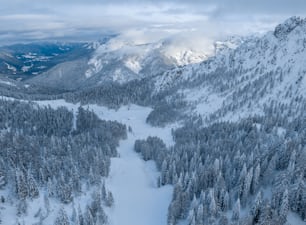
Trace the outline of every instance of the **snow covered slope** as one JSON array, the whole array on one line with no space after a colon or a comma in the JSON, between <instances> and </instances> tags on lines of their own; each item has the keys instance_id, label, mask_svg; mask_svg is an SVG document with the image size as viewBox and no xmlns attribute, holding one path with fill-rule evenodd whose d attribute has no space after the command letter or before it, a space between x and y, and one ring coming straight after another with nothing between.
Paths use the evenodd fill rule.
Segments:
<instances>
[{"instance_id":1,"label":"snow covered slope","mask_svg":"<svg viewBox=\"0 0 306 225\"><path fill-rule=\"evenodd\" d=\"M253 37L246 40L236 48L220 52L202 63L187 66L169 71L162 76L155 78L155 93L174 89L178 93L184 94L184 99L192 106L192 111L208 117L220 117L232 120L236 120L245 116L263 113L266 108L272 106L273 101L277 107L280 104L297 104L294 108L298 108L298 102L305 100L306 94L305 90L306 86L306 19L302 19L297 17L292 17L283 23L277 26L273 32L270 32L261 37Z\"/></svg>"},{"instance_id":2,"label":"snow covered slope","mask_svg":"<svg viewBox=\"0 0 306 225\"><path fill-rule=\"evenodd\" d=\"M91 55L85 55L77 60L65 62L56 66L50 70L30 80L29 82L45 86L60 87L64 89L74 89L82 87L88 87L100 85L105 81L113 81L121 83L136 79L140 79L146 77L151 77L165 72L178 66L200 62L207 58L207 55L213 53L206 50L198 50L190 48L169 39L152 43L144 41L131 41L121 37L115 37L105 43L95 45L95 52Z\"/></svg>"},{"instance_id":3,"label":"snow covered slope","mask_svg":"<svg viewBox=\"0 0 306 225\"><path fill-rule=\"evenodd\" d=\"M128 126L132 129L126 140L121 141L118 150L120 157L111 159L110 174L106 181L106 185L107 189L111 190L113 194L115 203L113 208L106 210L110 220L110 225L167 225L167 210L171 200L172 194L172 188L169 184L158 189L157 182L159 174L153 161L145 162L134 150L134 144L136 139L144 139L150 136L157 136L163 139L165 143L169 146L174 144L171 133L172 126L165 128L152 127L146 123L146 118L152 109L134 105L123 107L116 111L103 107L95 105L88 105L89 109L94 111L102 120L115 120ZM44 106L50 106L55 108L63 106L76 112L80 104L71 104L61 100L53 101L37 101L38 104Z\"/></svg>"},{"instance_id":4,"label":"snow covered slope","mask_svg":"<svg viewBox=\"0 0 306 225\"><path fill-rule=\"evenodd\" d=\"M152 127L145 122L147 116L152 109L131 105L130 107L122 107L118 111L106 110L98 106L89 106L103 119L112 120L116 120L121 122L132 128L132 132L128 134L128 139L120 142L120 146L118 149L120 156L119 158L113 158L111 162L111 169L109 177L106 182L107 187L111 190L114 196L115 202L114 208L108 211L110 218L110 225L167 225L167 210L171 200L172 194L172 187L168 185L157 189L157 181L159 174L153 161L144 162L134 150L134 146L135 140L147 138L149 136L157 136L163 139L169 145L174 145L171 134L171 126L164 129L160 128Z\"/></svg>"},{"instance_id":5,"label":"snow covered slope","mask_svg":"<svg viewBox=\"0 0 306 225\"><path fill-rule=\"evenodd\" d=\"M116 111L97 105L88 105L87 107L98 115L100 119L113 121L115 120L130 127L131 129L126 140L122 140L118 148L119 157L112 158L109 176L105 179L105 187L112 192L114 199L114 205L110 208L104 207L109 219L109 225L167 225L167 210L171 201L173 188L169 184L158 188L157 183L160 174L157 170L155 163L152 161L145 162L134 150L134 140L146 138L149 136L158 136L169 146L174 144L171 133L173 127L162 128L152 127L146 123L146 118L152 109L147 107L142 107L135 105L125 106ZM54 224L58 211L62 207L68 215L69 220L72 220L74 211L73 209L79 205L81 211L86 211L85 207L91 200L92 195L97 187L94 185L88 187L84 184L84 192L74 198L74 201L64 205L55 198L48 199L48 213L45 213L46 201L45 195L47 191L45 188L41 188L39 197L27 200L27 214L16 216L17 211L16 204L13 199L8 201L2 202L0 209L1 220L3 224L12 225L17 223L32 224L37 224L40 220L42 224ZM52 100L48 101L35 101L39 106L56 108L64 107L73 112L75 117L78 108L81 104L74 104L68 103L63 100ZM0 196L9 196L9 189L0 189ZM15 100L12 98L1 97L7 100ZM43 213L43 218L37 215Z\"/></svg>"},{"instance_id":6,"label":"snow covered slope","mask_svg":"<svg viewBox=\"0 0 306 225\"><path fill-rule=\"evenodd\" d=\"M129 70L130 74L123 75L121 81L123 82L131 79L157 75L162 72L175 66L180 66L199 62L206 59L206 53L202 51L197 51L184 46L177 46L175 41L169 40L162 40L156 43L130 42L120 38L116 39L116 38L99 47L96 51L93 58L90 59L89 64L90 68L86 72L86 76L90 77L97 73L103 72L106 73L105 68L109 68L109 64L115 65L116 70L120 69L120 68ZM112 79L117 80L116 76Z\"/></svg>"}]
</instances>

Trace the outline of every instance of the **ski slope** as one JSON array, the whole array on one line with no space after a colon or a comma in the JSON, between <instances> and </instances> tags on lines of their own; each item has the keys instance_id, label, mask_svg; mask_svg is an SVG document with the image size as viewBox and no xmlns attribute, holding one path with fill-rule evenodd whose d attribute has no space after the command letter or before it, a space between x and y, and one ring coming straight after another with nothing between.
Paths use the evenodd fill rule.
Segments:
<instances>
[{"instance_id":1,"label":"ski slope","mask_svg":"<svg viewBox=\"0 0 306 225\"><path fill-rule=\"evenodd\" d=\"M105 210L109 217L110 225L167 225L167 217L168 207L171 201L173 188L170 185L159 188L157 186L157 179L159 174L153 161L146 162L140 158L142 157L134 151L134 142L138 139L144 139L150 136L159 136L168 146L173 144L171 133L171 127L163 128L152 127L145 122L147 116L152 109L135 105L125 106L116 111L103 107L95 105L88 105L89 109L94 111L102 120L116 120L132 128L132 132L128 132L128 138L121 141L118 150L120 157L116 158L112 158L110 172L109 176L106 180L106 185L107 189L111 190L113 194L115 203L113 207ZM40 105L49 105L55 108L64 106L73 111L77 112L78 105L67 103L62 100L57 100L53 101L42 101L36 102Z\"/></svg>"}]
</instances>

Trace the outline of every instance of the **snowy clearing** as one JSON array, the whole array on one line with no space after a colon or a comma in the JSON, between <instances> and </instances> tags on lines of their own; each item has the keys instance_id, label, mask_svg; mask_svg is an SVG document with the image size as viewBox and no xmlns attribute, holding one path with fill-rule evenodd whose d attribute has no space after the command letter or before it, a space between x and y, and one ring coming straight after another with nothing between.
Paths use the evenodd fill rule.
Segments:
<instances>
[{"instance_id":1,"label":"snowy clearing","mask_svg":"<svg viewBox=\"0 0 306 225\"><path fill-rule=\"evenodd\" d=\"M144 139L150 136L159 136L168 146L173 144L171 133L171 127L163 128L157 128L146 124L146 118L152 109L135 105L125 106L116 111L96 105L83 106L92 110L102 119L107 120L116 120L132 128L132 132L128 134L128 138L121 141L118 150L120 157L112 159L109 177L105 180L107 189L111 190L113 194L115 202L114 207L110 209L105 209L110 221L110 225L167 225L167 217L168 207L171 201L173 188L169 185L157 188L157 179L159 174L156 168L155 163L151 161L145 162L134 150L134 142L138 139ZM49 105L55 108L64 106L77 113L78 104L74 104L68 103L63 100L56 100L54 101L42 101L36 102L40 105Z\"/></svg>"}]
</instances>

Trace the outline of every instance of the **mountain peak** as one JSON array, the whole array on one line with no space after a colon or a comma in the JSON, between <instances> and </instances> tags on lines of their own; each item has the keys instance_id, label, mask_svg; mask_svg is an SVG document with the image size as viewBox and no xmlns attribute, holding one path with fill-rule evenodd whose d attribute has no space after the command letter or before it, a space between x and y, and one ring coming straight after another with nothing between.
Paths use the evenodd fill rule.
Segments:
<instances>
[{"instance_id":1,"label":"mountain peak","mask_svg":"<svg viewBox=\"0 0 306 225\"><path fill-rule=\"evenodd\" d=\"M301 18L302 17L293 16L286 20L282 23L277 26L276 27L274 31L274 35L278 38L283 38L285 37L292 31L297 27L304 23L306 23L306 20Z\"/></svg>"}]
</instances>

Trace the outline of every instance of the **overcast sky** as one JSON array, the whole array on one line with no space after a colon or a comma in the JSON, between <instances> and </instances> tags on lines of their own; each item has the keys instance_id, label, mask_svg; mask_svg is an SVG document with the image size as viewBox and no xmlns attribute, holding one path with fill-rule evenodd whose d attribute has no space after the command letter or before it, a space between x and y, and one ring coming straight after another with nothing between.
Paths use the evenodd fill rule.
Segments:
<instances>
[{"instance_id":1,"label":"overcast sky","mask_svg":"<svg viewBox=\"0 0 306 225\"><path fill-rule=\"evenodd\" d=\"M0 0L0 44L22 41L44 40L48 39L57 40L77 40L98 39L103 34L111 32L118 33L124 33L136 36L146 36L157 39L164 36L182 34L186 35L195 34L212 38L235 34L248 34L254 32L263 32L272 29L278 23L291 16L296 15L304 16L306 12L306 0L184 0L114 0L110 1L104 0Z\"/></svg>"}]
</instances>

